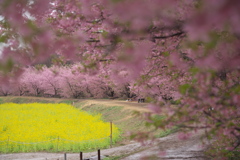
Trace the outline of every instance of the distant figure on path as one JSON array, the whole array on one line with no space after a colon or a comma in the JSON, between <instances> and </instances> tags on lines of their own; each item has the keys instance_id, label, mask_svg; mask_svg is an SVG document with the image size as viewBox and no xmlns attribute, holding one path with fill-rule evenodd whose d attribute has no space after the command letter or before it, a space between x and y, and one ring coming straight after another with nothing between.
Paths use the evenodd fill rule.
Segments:
<instances>
[{"instance_id":1,"label":"distant figure on path","mask_svg":"<svg viewBox=\"0 0 240 160\"><path fill-rule=\"evenodd\" d=\"M144 103L145 102L145 98L139 98L138 101L138 103Z\"/></svg>"},{"instance_id":2,"label":"distant figure on path","mask_svg":"<svg viewBox=\"0 0 240 160\"><path fill-rule=\"evenodd\" d=\"M127 101L132 101L132 98L128 98Z\"/></svg>"}]
</instances>

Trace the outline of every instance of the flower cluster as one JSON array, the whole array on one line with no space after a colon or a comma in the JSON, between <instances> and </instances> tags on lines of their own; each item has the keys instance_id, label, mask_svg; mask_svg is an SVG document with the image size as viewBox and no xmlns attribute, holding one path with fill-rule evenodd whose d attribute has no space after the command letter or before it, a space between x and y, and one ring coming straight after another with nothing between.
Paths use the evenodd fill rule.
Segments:
<instances>
[{"instance_id":1,"label":"flower cluster","mask_svg":"<svg viewBox=\"0 0 240 160\"><path fill-rule=\"evenodd\" d=\"M0 141L2 146L0 151L17 152L21 151L42 150L46 149L51 150L71 150L80 151L75 149L77 148L82 150L97 147L105 147L109 145L110 127L109 123L102 121L100 115L93 116L83 111L81 111L67 104L41 104L37 103L29 104L21 104L7 103L0 105L1 116L0 121L0 126L1 132ZM119 138L120 133L117 127L113 125L113 138L115 142Z\"/></svg>"}]
</instances>

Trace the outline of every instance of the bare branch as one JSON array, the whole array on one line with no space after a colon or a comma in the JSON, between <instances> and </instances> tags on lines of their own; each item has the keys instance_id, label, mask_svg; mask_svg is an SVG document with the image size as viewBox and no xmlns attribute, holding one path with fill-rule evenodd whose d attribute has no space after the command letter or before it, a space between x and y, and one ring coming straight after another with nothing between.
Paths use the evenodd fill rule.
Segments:
<instances>
[{"instance_id":1,"label":"bare branch","mask_svg":"<svg viewBox=\"0 0 240 160\"><path fill-rule=\"evenodd\" d=\"M100 42L100 40L91 38L88 40L85 41L87 42Z\"/></svg>"},{"instance_id":2,"label":"bare branch","mask_svg":"<svg viewBox=\"0 0 240 160\"><path fill-rule=\"evenodd\" d=\"M179 36L183 34L184 34L186 33L182 31L180 32L169 35L165 36L154 36L151 38L156 39L166 39L172 37Z\"/></svg>"}]
</instances>

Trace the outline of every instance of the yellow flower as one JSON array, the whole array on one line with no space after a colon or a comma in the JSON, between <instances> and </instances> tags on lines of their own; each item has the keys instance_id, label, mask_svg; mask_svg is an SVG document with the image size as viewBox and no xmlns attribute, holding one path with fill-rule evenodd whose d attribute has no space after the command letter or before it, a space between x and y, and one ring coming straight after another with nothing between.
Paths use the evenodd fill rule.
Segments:
<instances>
[{"instance_id":1,"label":"yellow flower","mask_svg":"<svg viewBox=\"0 0 240 160\"><path fill-rule=\"evenodd\" d=\"M18 152L46 150L53 151L70 150L78 152L79 150L83 150L87 148L93 148L97 146L106 147L109 145L110 127L109 123L102 121L100 115L93 116L84 111L79 110L67 104L42 104L40 103L24 104L4 103L6 104L0 104L0 152ZM113 125L114 141L118 139L120 133L117 127Z\"/></svg>"}]
</instances>

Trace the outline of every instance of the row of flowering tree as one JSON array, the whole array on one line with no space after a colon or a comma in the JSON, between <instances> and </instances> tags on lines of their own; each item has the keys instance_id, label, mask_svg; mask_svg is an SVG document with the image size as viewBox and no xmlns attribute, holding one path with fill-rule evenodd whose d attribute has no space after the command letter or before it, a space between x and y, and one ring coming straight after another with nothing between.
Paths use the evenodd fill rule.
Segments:
<instances>
[{"instance_id":1,"label":"row of flowering tree","mask_svg":"<svg viewBox=\"0 0 240 160\"><path fill-rule=\"evenodd\" d=\"M84 94L91 95L89 87L94 85L88 76L96 75L96 80L99 73L106 75L112 82L122 84L130 84L129 89L136 94L150 97L153 103L150 107L154 114L167 116L166 121L157 124L150 114L147 120L158 128L168 128L176 125L184 129L205 129L210 136L218 139L211 156L219 158L239 156L240 136L240 54L240 12L240 1L236 0L132 0L8 0L1 0L0 5L0 26L0 40L4 45L0 59L0 77L1 87L3 92L13 84L15 80L20 80L26 65L31 66L41 63L46 63L50 58L55 57L55 63L59 64L69 62L81 62L85 74L76 71L74 75L77 79L76 86L71 85L75 78L69 79L65 77L64 88L69 91L61 90L61 93L68 93L74 97L83 94L79 88L79 83L86 83ZM172 99L179 99L178 107L173 107L163 100ZM40 92L33 83L32 88L34 95ZM51 94L59 93L58 88L51 90ZM50 81L47 86L54 88ZM74 73L68 72L67 77ZM79 91L75 93L77 87Z\"/></svg>"},{"instance_id":2,"label":"row of flowering tree","mask_svg":"<svg viewBox=\"0 0 240 160\"><path fill-rule=\"evenodd\" d=\"M116 84L105 77L100 74L92 76L93 75L89 75L82 71L81 65L77 64L63 67L56 66L48 67L44 66L32 67L26 67L24 73L19 77L18 81L14 81L11 85L1 85L0 90L0 95L5 96L11 95L22 96L36 96L66 98L110 98L108 99L117 98L132 98L134 95L136 98L136 94L130 91L130 84Z\"/></svg>"}]
</instances>

